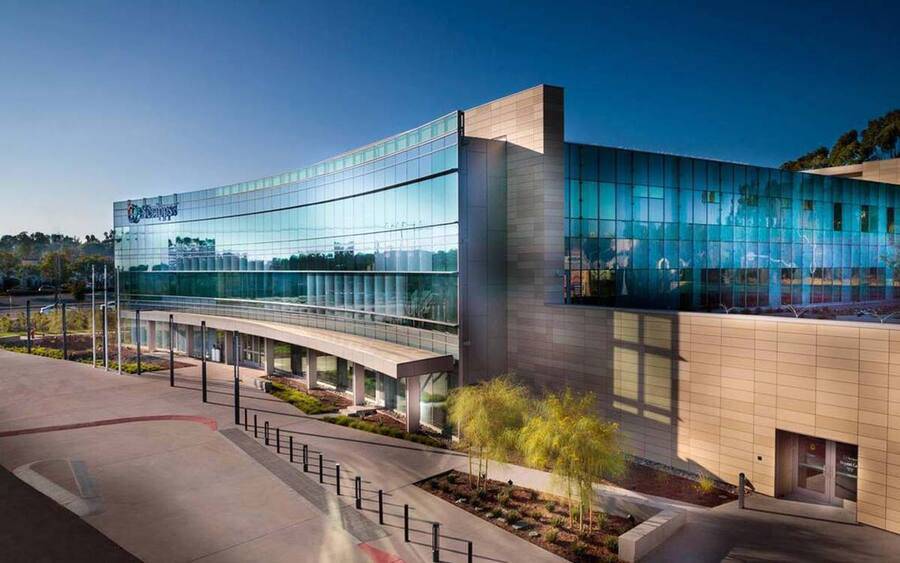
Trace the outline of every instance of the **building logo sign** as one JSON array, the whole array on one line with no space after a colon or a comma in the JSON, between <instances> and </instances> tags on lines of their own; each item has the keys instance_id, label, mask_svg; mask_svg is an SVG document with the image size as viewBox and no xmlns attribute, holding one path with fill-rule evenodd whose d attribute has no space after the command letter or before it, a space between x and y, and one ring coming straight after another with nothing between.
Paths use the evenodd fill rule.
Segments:
<instances>
[{"instance_id":1,"label":"building logo sign","mask_svg":"<svg viewBox=\"0 0 900 563\"><path fill-rule=\"evenodd\" d=\"M177 201L170 204L163 204L160 197L160 201L154 205L145 203L141 204L136 204L130 201L128 202L127 213L129 222L133 223L137 223L144 219L151 219L155 218L161 221L169 221L178 214L178 206Z\"/></svg>"}]
</instances>

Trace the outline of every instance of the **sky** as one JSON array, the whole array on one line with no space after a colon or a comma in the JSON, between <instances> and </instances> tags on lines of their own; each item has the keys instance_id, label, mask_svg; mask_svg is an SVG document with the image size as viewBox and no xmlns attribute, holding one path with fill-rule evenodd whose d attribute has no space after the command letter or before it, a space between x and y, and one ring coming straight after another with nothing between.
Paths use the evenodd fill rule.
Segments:
<instances>
[{"instance_id":1,"label":"sky","mask_svg":"<svg viewBox=\"0 0 900 563\"><path fill-rule=\"evenodd\" d=\"M228 184L294 169L415 126L455 109L464 109L543 82L565 87L567 140L776 166L820 145L830 145L839 134L900 105L900 2L853 2L806 2L620 2L437 1L293 2L248 1L62 2L0 0L0 234L35 231L98 235L112 227L112 201Z\"/></svg>"}]
</instances>

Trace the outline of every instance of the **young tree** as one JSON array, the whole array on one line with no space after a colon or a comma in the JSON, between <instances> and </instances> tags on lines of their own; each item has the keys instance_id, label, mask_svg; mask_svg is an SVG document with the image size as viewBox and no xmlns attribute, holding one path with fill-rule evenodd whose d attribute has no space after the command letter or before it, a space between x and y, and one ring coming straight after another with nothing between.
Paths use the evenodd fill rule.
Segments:
<instances>
[{"instance_id":1,"label":"young tree","mask_svg":"<svg viewBox=\"0 0 900 563\"><path fill-rule=\"evenodd\" d=\"M489 459L500 461L508 461L517 450L518 435L525 423L531 407L531 403L527 389L513 380L508 374L478 384L455 389L451 392L448 404L449 418L458 430L462 444L467 450L469 462L469 481L471 486L473 463L473 456L477 456L478 470L476 478L476 486L482 489L487 475Z\"/></svg>"},{"instance_id":2,"label":"young tree","mask_svg":"<svg viewBox=\"0 0 900 563\"><path fill-rule=\"evenodd\" d=\"M620 473L624 468L624 462L617 438L618 425L603 421L595 413L595 399L590 393L576 397L569 389L561 393L548 395L541 403L537 415L530 419L521 433L520 446L527 463L539 469L549 469L565 488L571 526L573 510L573 494L577 494L579 501L579 524L583 526L583 518L585 511L592 518L592 508L593 483Z\"/></svg>"}]
</instances>

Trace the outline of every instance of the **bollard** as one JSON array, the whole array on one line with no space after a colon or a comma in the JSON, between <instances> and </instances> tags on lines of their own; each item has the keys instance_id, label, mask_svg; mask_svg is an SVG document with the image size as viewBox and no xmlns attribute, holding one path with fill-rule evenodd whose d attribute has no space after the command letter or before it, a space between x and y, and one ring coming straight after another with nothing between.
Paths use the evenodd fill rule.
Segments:
<instances>
[{"instance_id":1,"label":"bollard","mask_svg":"<svg viewBox=\"0 0 900 563\"><path fill-rule=\"evenodd\" d=\"M746 478L743 472L739 474L739 478L738 499L739 509L744 509L745 497L745 484Z\"/></svg>"},{"instance_id":2,"label":"bollard","mask_svg":"<svg viewBox=\"0 0 900 563\"><path fill-rule=\"evenodd\" d=\"M290 463L294 463L294 456L293 439L293 435L289 436L289 459Z\"/></svg>"},{"instance_id":3,"label":"bollard","mask_svg":"<svg viewBox=\"0 0 900 563\"><path fill-rule=\"evenodd\" d=\"M257 414L254 414L253 420L254 424L253 423L254 429L254 438L258 438L258 431Z\"/></svg>"},{"instance_id":4,"label":"bollard","mask_svg":"<svg viewBox=\"0 0 900 563\"><path fill-rule=\"evenodd\" d=\"M472 541L468 541L467 544L467 563L473 563L473 545Z\"/></svg>"},{"instance_id":5,"label":"bollard","mask_svg":"<svg viewBox=\"0 0 900 563\"><path fill-rule=\"evenodd\" d=\"M264 442L267 447L269 444L269 422L265 420L264 425Z\"/></svg>"},{"instance_id":6,"label":"bollard","mask_svg":"<svg viewBox=\"0 0 900 563\"><path fill-rule=\"evenodd\" d=\"M137 374L138 376L142 375L142 360L141 351L142 339L140 319L140 311L138 308L135 312L135 334L136 346ZM65 319L64 315L63 319Z\"/></svg>"},{"instance_id":7,"label":"bollard","mask_svg":"<svg viewBox=\"0 0 900 563\"><path fill-rule=\"evenodd\" d=\"M280 428L275 427L277 428L275 429L276 435L276 453L280 454L281 453L280 444Z\"/></svg>"},{"instance_id":8,"label":"bollard","mask_svg":"<svg viewBox=\"0 0 900 563\"><path fill-rule=\"evenodd\" d=\"M441 525L435 521L432 525L432 561L435 563L440 563L440 553L439 540L440 534L439 530Z\"/></svg>"},{"instance_id":9,"label":"bollard","mask_svg":"<svg viewBox=\"0 0 900 563\"><path fill-rule=\"evenodd\" d=\"M336 478L336 493L339 497L341 494L341 489L340 468L340 464L336 462L335 466Z\"/></svg>"},{"instance_id":10,"label":"bollard","mask_svg":"<svg viewBox=\"0 0 900 563\"><path fill-rule=\"evenodd\" d=\"M320 483L324 483L323 462L323 456L320 452L319 457L319 481Z\"/></svg>"},{"instance_id":11,"label":"bollard","mask_svg":"<svg viewBox=\"0 0 900 563\"><path fill-rule=\"evenodd\" d=\"M379 520L379 524L384 525L383 497L383 490L379 489L378 492L378 506Z\"/></svg>"},{"instance_id":12,"label":"bollard","mask_svg":"<svg viewBox=\"0 0 900 563\"><path fill-rule=\"evenodd\" d=\"M355 476L355 485L356 509L362 509L362 484L360 476Z\"/></svg>"},{"instance_id":13,"label":"bollard","mask_svg":"<svg viewBox=\"0 0 900 563\"><path fill-rule=\"evenodd\" d=\"M244 408L244 428L246 432L248 429L248 413L247 408Z\"/></svg>"},{"instance_id":14,"label":"bollard","mask_svg":"<svg viewBox=\"0 0 900 563\"><path fill-rule=\"evenodd\" d=\"M302 455L303 471L304 473L308 472L308 448L307 444L303 444Z\"/></svg>"},{"instance_id":15,"label":"bollard","mask_svg":"<svg viewBox=\"0 0 900 563\"><path fill-rule=\"evenodd\" d=\"M409 505L404 503L404 542L410 542L409 533Z\"/></svg>"}]
</instances>

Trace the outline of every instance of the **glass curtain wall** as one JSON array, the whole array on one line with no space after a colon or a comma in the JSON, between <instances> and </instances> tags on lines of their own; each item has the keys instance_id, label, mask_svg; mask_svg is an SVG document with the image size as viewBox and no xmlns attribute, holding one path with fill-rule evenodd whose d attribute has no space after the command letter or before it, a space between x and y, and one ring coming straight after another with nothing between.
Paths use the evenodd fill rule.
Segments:
<instances>
[{"instance_id":1,"label":"glass curtain wall","mask_svg":"<svg viewBox=\"0 0 900 563\"><path fill-rule=\"evenodd\" d=\"M897 186L698 159L586 145L565 144L565 296L568 303L691 310L770 309L791 305L869 301L893 298L897 278L885 259L895 244L893 217L900 198Z\"/></svg>"},{"instance_id":2,"label":"glass curtain wall","mask_svg":"<svg viewBox=\"0 0 900 563\"><path fill-rule=\"evenodd\" d=\"M455 333L457 324L458 182L459 121L456 112L406 133L301 170L251 182L135 202L116 203L116 263L121 272L122 300L184 303L184 299L203 298L297 305L299 310L353 317L362 312L370 319ZM165 219L157 216L167 209Z\"/></svg>"}]
</instances>

